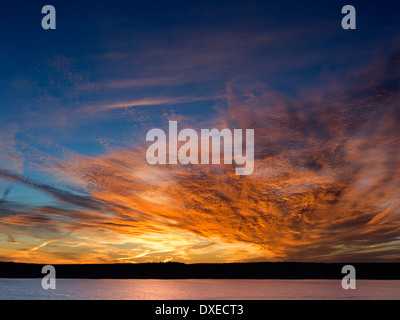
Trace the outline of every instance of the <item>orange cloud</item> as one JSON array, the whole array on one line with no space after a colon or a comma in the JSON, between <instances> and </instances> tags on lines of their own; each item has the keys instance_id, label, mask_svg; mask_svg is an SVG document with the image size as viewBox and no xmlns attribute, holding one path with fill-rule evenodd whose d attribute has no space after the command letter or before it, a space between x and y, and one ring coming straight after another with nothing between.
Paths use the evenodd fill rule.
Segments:
<instances>
[{"instance_id":1,"label":"orange cloud","mask_svg":"<svg viewBox=\"0 0 400 320\"><path fill-rule=\"evenodd\" d=\"M38 255L34 259L53 259L60 261L100 262L172 260L196 262L249 261L261 260L322 261L399 261L400 222L398 209L400 172L398 160L400 154L398 97L395 76L390 85L384 77L371 80L367 87L357 86L337 92L334 96L327 89L326 94L294 100L269 90L265 85L246 86L232 82L227 87L227 108L208 124L220 127L256 129L256 168L251 176L237 176L231 165L180 165L150 166L145 159L145 146L128 149L114 149L107 154L95 157L76 157L54 161L53 171L67 177L86 192L82 195L41 184L4 170L0 172L2 177L48 193L64 205L50 207L22 208L19 215L8 214L0 219L7 232L19 234L18 242L30 243L20 231L33 226L42 242L34 246ZM14 244L5 236L2 240L9 258L27 261L26 248L13 249Z\"/></svg>"}]
</instances>

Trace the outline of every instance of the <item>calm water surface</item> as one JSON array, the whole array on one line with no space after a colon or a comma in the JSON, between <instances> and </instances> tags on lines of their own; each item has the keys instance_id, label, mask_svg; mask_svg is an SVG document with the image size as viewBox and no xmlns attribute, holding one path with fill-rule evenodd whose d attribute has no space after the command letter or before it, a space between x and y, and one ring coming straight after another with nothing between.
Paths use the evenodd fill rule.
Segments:
<instances>
[{"instance_id":1,"label":"calm water surface","mask_svg":"<svg viewBox=\"0 0 400 320\"><path fill-rule=\"evenodd\" d=\"M202 280L158 280L148 279L144 280L132 279L125 280L105 279L57 279L57 290L43 290L41 286L41 279L0 279L0 300L9 299L59 299L92 300L100 299L111 300L123 300L127 299L140 300L190 300L237 299L244 300L261 299L265 300L288 299L299 299L303 300L314 299L400 299L400 280L357 280L357 290L344 290L341 286L341 280Z\"/></svg>"}]
</instances>

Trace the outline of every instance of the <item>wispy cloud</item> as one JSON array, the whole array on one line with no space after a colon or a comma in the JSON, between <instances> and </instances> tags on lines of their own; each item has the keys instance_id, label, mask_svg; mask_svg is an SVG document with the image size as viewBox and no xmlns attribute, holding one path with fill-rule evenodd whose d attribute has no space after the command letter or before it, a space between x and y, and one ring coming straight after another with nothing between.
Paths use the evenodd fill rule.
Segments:
<instances>
[{"instance_id":1,"label":"wispy cloud","mask_svg":"<svg viewBox=\"0 0 400 320\"><path fill-rule=\"evenodd\" d=\"M150 98L145 98L134 100L125 101L113 103L106 104L102 104L94 106L85 107L84 110L92 112L110 110L127 108L136 107L153 106L164 105L172 105L188 103L202 101L208 101L216 99L222 97L193 97L185 96L183 97L172 97Z\"/></svg>"},{"instance_id":2,"label":"wispy cloud","mask_svg":"<svg viewBox=\"0 0 400 320\"><path fill-rule=\"evenodd\" d=\"M36 246L31 249L32 251L36 251L52 242L57 241L55 240L48 240L50 241L46 241L37 246Z\"/></svg>"},{"instance_id":3,"label":"wispy cloud","mask_svg":"<svg viewBox=\"0 0 400 320\"><path fill-rule=\"evenodd\" d=\"M169 86L173 86L182 84L186 84L190 82L190 80L182 76L167 76L163 77L145 78L125 79L121 79L102 81L95 83L88 83L84 84L79 87L80 90L99 89L105 89L103 88L114 89L118 89L135 88L146 87Z\"/></svg>"}]
</instances>

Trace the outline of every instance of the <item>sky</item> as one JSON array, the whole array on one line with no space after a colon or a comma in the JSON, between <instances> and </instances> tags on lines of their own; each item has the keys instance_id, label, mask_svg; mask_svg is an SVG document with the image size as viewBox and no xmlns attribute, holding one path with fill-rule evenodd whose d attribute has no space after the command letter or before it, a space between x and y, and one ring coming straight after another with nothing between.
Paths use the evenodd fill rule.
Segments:
<instances>
[{"instance_id":1,"label":"sky","mask_svg":"<svg viewBox=\"0 0 400 320\"><path fill-rule=\"evenodd\" d=\"M129 263L174 261L183 263L281 261L327 262L400 262L400 95L400 4L393 1L351 1L356 10L356 30L344 30L341 26L343 2L339 1L120 1L16 1L0 3L0 261L47 263ZM156 127L168 132L168 121L177 121L179 129L255 129L255 165L252 175L235 175L235 165L151 165L146 162L147 132ZM52 4L56 10L56 30L45 30L41 28L42 6Z\"/></svg>"}]
</instances>

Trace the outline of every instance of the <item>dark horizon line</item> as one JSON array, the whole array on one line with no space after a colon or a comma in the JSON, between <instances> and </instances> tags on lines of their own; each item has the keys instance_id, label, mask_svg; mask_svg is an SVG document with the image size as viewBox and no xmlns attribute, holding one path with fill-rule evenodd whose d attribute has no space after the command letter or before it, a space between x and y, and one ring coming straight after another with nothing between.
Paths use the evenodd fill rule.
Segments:
<instances>
[{"instance_id":1,"label":"dark horizon line","mask_svg":"<svg viewBox=\"0 0 400 320\"><path fill-rule=\"evenodd\" d=\"M237 263L206 263L186 264L178 262L147 262L149 263L93 264L53 264L56 271L56 277L68 279L74 278L85 279L342 279L346 274L342 274L342 268L346 263L296 262L259 262ZM400 280L400 263L379 262L348 263L356 268L356 279L387 280ZM42 270L43 264L36 264L8 262L0 262L0 278L43 278Z\"/></svg>"}]
</instances>

